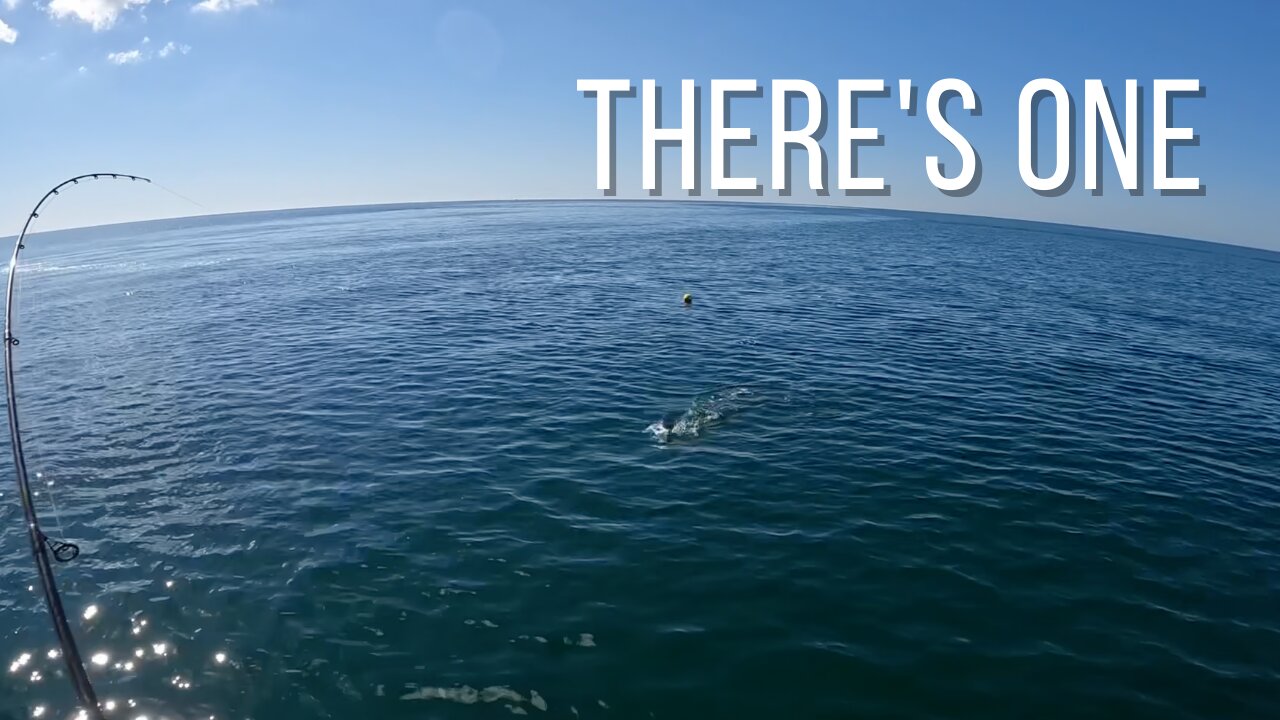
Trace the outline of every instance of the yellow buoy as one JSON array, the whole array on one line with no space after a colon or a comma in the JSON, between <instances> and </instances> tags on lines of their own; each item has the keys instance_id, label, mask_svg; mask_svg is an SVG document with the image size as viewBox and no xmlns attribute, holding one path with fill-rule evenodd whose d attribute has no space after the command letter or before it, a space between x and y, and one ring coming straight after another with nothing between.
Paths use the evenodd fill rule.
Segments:
<instances>
[{"instance_id":1,"label":"yellow buoy","mask_svg":"<svg viewBox=\"0 0 1280 720\"><path fill-rule=\"evenodd\" d=\"M683 303L687 305L691 305L693 300L692 294L687 293L683 295Z\"/></svg>"}]
</instances>

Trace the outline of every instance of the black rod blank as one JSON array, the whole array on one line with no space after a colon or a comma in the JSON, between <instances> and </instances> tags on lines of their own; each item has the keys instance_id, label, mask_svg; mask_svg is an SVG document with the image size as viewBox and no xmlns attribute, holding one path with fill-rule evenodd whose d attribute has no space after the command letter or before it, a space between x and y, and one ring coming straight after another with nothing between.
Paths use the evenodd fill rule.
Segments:
<instances>
[{"instance_id":1,"label":"black rod blank","mask_svg":"<svg viewBox=\"0 0 1280 720\"><path fill-rule=\"evenodd\" d=\"M65 186L78 183L83 179L125 179L151 183L149 179L125 174L111 173L97 173L77 176L61 183L47 192L31 211L15 244L9 267L4 328L4 363L9 427L19 494L23 506L32 552L37 568L45 600L66 666L83 710L91 720L104 720L95 691L86 671L63 607L50 560L49 539L40 528L26 467L18 414L14 375L13 350L20 342L13 334L13 300L18 261L29 228L44 203ZM70 560L75 556L59 548L78 548L68 543L54 543L53 553L59 561Z\"/></svg>"}]
</instances>

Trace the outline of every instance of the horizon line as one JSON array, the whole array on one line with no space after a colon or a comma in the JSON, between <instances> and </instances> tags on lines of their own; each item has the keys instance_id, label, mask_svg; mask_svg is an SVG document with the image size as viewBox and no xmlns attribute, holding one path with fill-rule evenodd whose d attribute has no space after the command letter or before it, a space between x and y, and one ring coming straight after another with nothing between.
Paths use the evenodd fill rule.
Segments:
<instances>
[{"instance_id":1,"label":"horizon line","mask_svg":"<svg viewBox=\"0 0 1280 720\"><path fill-rule=\"evenodd\" d=\"M443 205L497 203L558 203L577 202L677 204L709 204L786 209L814 209L863 212L875 214L930 216L1027 224L1078 230L1109 232L1157 239L1201 243L1280 254L1280 250L1246 244L1109 227L966 213L862 206L832 203L776 202L761 200L737 200L721 198L668 198L566 197L562 198L505 198L361 203L273 208L196 214L75 226L30 232L29 236L50 233L71 232L131 225L199 219L222 218L289 212L299 213L364 209L387 210ZM0 236L1 241L18 237L14 234Z\"/></svg>"}]
</instances>

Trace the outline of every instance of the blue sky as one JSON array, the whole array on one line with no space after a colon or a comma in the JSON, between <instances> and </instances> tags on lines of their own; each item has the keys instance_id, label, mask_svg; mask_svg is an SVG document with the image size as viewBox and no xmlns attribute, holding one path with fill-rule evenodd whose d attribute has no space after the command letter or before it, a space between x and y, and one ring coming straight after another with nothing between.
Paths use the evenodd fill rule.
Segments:
<instances>
[{"instance_id":1,"label":"blue sky","mask_svg":"<svg viewBox=\"0 0 1280 720\"><path fill-rule=\"evenodd\" d=\"M832 103L826 146L834 188L836 82L841 78L884 78L896 95L859 102L860 125L878 125L886 144L858 151L862 175L884 175L893 189L888 197L817 197L805 187L805 164L797 157L789 199L767 189L760 200L831 203L999 216L1146 231L1280 249L1274 225L1277 95L1269 84L1277 64L1271 36L1280 20L1273 3L864 3L515 1L263 0L0 0L0 84L7 104L1 116L0 232L16 232L29 207L47 187L70 174L103 170L144 174L201 203L197 207L165 193L134 187L84 189L62 198L42 219L44 229L166 216L320 205L465 199L599 197L595 184L595 102L575 90L578 78L655 78L665 89L664 122L678 122L679 80L692 77L703 87L702 127L708 133L711 78L802 78L816 83ZM1153 78L1199 78L1207 96L1176 101L1175 124L1194 126L1202 145L1174 151L1177 175L1198 175L1208 188L1204 197L1166 197L1151 189L1149 152L1144 196L1125 193L1109 159L1103 163L1104 193L1097 197L1083 187L1083 126L1074 186L1060 197L1041 197L1021 183L1017 167L1017 98L1022 85L1038 76L1056 78L1081 102L1085 78L1101 78L1121 100L1126 77L1146 87L1149 143ZM983 158L983 182L969 197L951 197L930 186L923 169L926 154L959 161L921 112L911 117L897 108L896 80L910 77L923 97L933 80L964 78L980 96L983 114L972 118L954 103L948 115ZM732 124L752 126L761 144L732 151L734 174L756 174L769 184L769 98L733 100ZM619 101L618 196L640 198L640 100ZM664 197L680 199L678 150L664 153ZM709 150L703 146L703 199L717 198L708 186Z\"/></svg>"}]
</instances>

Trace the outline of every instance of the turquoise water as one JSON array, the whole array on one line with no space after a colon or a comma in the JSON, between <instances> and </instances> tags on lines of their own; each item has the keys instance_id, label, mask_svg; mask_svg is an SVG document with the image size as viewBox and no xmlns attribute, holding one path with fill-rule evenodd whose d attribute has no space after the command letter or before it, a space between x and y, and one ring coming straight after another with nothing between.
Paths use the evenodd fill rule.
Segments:
<instances>
[{"instance_id":1,"label":"turquoise water","mask_svg":"<svg viewBox=\"0 0 1280 720\"><path fill-rule=\"evenodd\" d=\"M19 397L46 530L85 549L58 577L98 690L119 718L482 718L524 714L569 718L1260 718L1280 715L1280 255L1200 243L1059 227L908 215L711 203L475 203L234 216L38 235L29 242L19 288ZM0 717L67 717L74 705L38 593L14 491L0 485Z\"/></svg>"}]
</instances>

